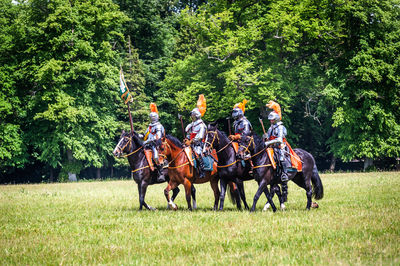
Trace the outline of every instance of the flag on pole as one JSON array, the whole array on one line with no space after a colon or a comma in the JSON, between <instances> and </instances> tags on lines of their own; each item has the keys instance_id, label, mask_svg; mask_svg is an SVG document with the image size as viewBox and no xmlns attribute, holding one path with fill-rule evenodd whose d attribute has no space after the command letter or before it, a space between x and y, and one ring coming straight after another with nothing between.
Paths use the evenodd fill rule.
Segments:
<instances>
[{"instance_id":1,"label":"flag on pole","mask_svg":"<svg viewBox=\"0 0 400 266\"><path fill-rule=\"evenodd\" d=\"M120 94L121 98L125 103L126 104L130 101L132 97L129 91L128 87L125 82L122 70L122 67L120 70Z\"/></svg>"}]
</instances>

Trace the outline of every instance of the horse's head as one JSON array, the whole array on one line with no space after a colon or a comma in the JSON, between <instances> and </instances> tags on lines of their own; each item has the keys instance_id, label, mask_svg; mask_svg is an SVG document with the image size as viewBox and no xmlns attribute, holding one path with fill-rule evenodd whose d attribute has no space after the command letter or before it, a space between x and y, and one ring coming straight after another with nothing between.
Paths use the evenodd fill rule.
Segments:
<instances>
[{"instance_id":1,"label":"horse's head","mask_svg":"<svg viewBox=\"0 0 400 266\"><path fill-rule=\"evenodd\" d=\"M218 125L216 124L209 124L207 127L207 133L205 139L203 150L203 154L210 154L212 150L218 147L219 142L218 129Z\"/></svg>"},{"instance_id":2,"label":"horse's head","mask_svg":"<svg viewBox=\"0 0 400 266\"><path fill-rule=\"evenodd\" d=\"M118 158L125 152L125 153L129 152L132 148L132 134L123 130L121 134L120 138L113 152L113 155Z\"/></svg>"},{"instance_id":3,"label":"horse's head","mask_svg":"<svg viewBox=\"0 0 400 266\"><path fill-rule=\"evenodd\" d=\"M167 158L171 159L172 157L176 156L176 153L182 150L183 146L181 142L176 138L170 135L167 135L162 139L160 144L158 147L159 153L163 155Z\"/></svg>"},{"instance_id":4,"label":"horse's head","mask_svg":"<svg viewBox=\"0 0 400 266\"><path fill-rule=\"evenodd\" d=\"M239 143L239 147L237 156L238 158L243 160L245 158L245 154L248 153L254 153L255 147L254 137L251 135L245 135L241 137Z\"/></svg>"}]
</instances>

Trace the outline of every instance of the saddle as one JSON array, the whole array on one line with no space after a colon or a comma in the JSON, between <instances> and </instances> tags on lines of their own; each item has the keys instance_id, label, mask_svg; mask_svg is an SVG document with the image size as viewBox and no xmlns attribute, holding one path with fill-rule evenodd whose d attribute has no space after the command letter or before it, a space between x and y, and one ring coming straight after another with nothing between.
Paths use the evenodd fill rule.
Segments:
<instances>
[{"instance_id":1,"label":"saddle","mask_svg":"<svg viewBox=\"0 0 400 266\"><path fill-rule=\"evenodd\" d=\"M290 160L291 165L293 170L300 172L302 171L302 165L301 161L299 157L290 146L286 141L286 143L287 147L289 148ZM272 165L272 166L276 171L277 165L277 163L274 157L275 151L274 153L274 148L268 147L267 150L266 150Z\"/></svg>"},{"instance_id":2,"label":"saddle","mask_svg":"<svg viewBox=\"0 0 400 266\"><path fill-rule=\"evenodd\" d=\"M213 167L214 159L217 160L217 157L216 150L212 150L212 152L211 156L203 156L202 158L204 165L204 170L207 171L213 171ZM186 155L190 165L195 168L197 168L195 157L191 147L189 146L188 146L183 149L185 154Z\"/></svg>"},{"instance_id":3,"label":"saddle","mask_svg":"<svg viewBox=\"0 0 400 266\"><path fill-rule=\"evenodd\" d=\"M153 160L153 154L152 150L146 149L144 149L145 156L148 163L151 171L154 171L155 170ZM165 162L164 161L162 156L159 156L159 162L161 165Z\"/></svg>"}]
</instances>

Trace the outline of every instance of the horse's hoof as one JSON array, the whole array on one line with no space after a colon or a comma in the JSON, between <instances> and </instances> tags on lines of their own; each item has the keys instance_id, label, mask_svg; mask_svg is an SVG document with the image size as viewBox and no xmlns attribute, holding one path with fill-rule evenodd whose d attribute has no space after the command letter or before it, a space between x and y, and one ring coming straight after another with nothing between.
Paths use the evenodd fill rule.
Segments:
<instances>
[{"instance_id":1,"label":"horse's hoof","mask_svg":"<svg viewBox=\"0 0 400 266\"><path fill-rule=\"evenodd\" d=\"M281 210L284 211L286 210L286 207L284 203L283 202L280 206Z\"/></svg>"},{"instance_id":2,"label":"horse's hoof","mask_svg":"<svg viewBox=\"0 0 400 266\"><path fill-rule=\"evenodd\" d=\"M270 208L270 204L268 203L266 203L263 209L264 212L268 210Z\"/></svg>"},{"instance_id":3,"label":"horse's hoof","mask_svg":"<svg viewBox=\"0 0 400 266\"><path fill-rule=\"evenodd\" d=\"M312 208L319 208L319 206L317 202L312 202L311 207Z\"/></svg>"},{"instance_id":4,"label":"horse's hoof","mask_svg":"<svg viewBox=\"0 0 400 266\"><path fill-rule=\"evenodd\" d=\"M170 207L167 209L173 209L175 212L178 208L177 205L175 203L171 202L172 203L168 203L168 207Z\"/></svg>"}]
</instances>

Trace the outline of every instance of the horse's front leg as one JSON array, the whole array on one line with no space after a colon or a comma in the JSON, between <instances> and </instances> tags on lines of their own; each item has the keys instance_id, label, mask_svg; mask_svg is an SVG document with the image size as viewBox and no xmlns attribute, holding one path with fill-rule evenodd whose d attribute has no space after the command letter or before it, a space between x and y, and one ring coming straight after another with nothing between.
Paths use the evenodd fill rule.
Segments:
<instances>
[{"instance_id":1,"label":"horse's front leg","mask_svg":"<svg viewBox=\"0 0 400 266\"><path fill-rule=\"evenodd\" d=\"M170 189L171 190L178 186L177 185L175 182L172 182L170 181L164 191L164 194L168 203L168 206L174 210L177 210L178 207L177 206L170 198L169 193Z\"/></svg>"},{"instance_id":2,"label":"horse's front leg","mask_svg":"<svg viewBox=\"0 0 400 266\"><path fill-rule=\"evenodd\" d=\"M211 178L210 183L212 189L214 193L214 204L213 209L214 211L217 210L218 206L219 199L221 194L219 189L218 186L218 179Z\"/></svg>"},{"instance_id":3,"label":"horse's front leg","mask_svg":"<svg viewBox=\"0 0 400 266\"><path fill-rule=\"evenodd\" d=\"M243 181L242 180L238 180L237 184L240 197L243 202L244 206L246 210L249 210L249 207L247 203L244 187Z\"/></svg>"},{"instance_id":4,"label":"horse's front leg","mask_svg":"<svg viewBox=\"0 0 400 266\"><path fill-rule=\"evenodd\" d=\"M272 200L274 196L275 193L279 199L280 205L281 210L285 210L286 207L283 200L280 188L278 184L273 184L275 185L271 186L270 195ZM268 203L268 199L263 209L263 211L264 211L268 210L271 206L269 202ZM264 192L266 197L267 197L267 194L265 190Z\"/></svg>"},{"instance_id":5,"label":"horse's front leg","mask_svg":"<svg viewBox=\"0 0 400 266\"><path fill-rule=\"evenodd\" d=\"M307 178L306 182L305 183L305 187L307 199L307 203L306 208L307 210L311 210L310 209L312 202L312 191L311 178Z\"/></svg>"},{"instance_id":6,"label":"horse's front leg","mask_svg":"<svg viewBox=\"0 0 400 266\"><path fill-rule=\"evenodd\" d=\"M139 205L139 210L141 210L143 209L143 205L146 209L150 210L154 210L156 209L148 205L147 204L145 201L145 196L147 191L148 183L145 181L141 181L138 185L139 199L140 207Z\"/></svg>"},{"instance_id":7,"label":"horse's front leg","mask_svg":"<svg viewBox=\"0 0 400 266\"><path fill-rule=\"evenodd\" d=\"M255 211L256 205L259 198L263 192L267 193L267 197L268 201L271 206L273 210L273 212L276 212L276 207L272 200L271 195L270 195L268 190L267 183L263 178L260 183L259 181L259 187L254 197L252 207L250 211L253 212Z\"/></svg>"},{"instance_id":8,"label":"horse's front leg","mask_svg":"<svg viewBox=\"0 0 400 266\"><path fill-rule=\"evenodd\" d=\"M191 190L192 184L186 177L183 184L185 188L185 192L188 208L191 212L192 211L191 200Z\"/></svg>"},{"instance_id":9,"label":"horse's front leg","mask_svg":"<svg viewBox=\"0 0 400 266\"><path fill-rule=\"evenodd\" d=\"M193 209L197 209L196 196L196 190L193 183L192 184L191 189L192 201L193 205Z\"/></svg>"},{"instance_id":10,"label":"horse's front leg","mask_svg":"<svg viewBox=\"0 0 400 266\"><path fill-rule=\"evenodd\" d=\"M219 210L222 211L224 206L224 200L226 191L227 183L225 179L223 178L221 178L220 181L221 192L220 193L220 205Z\"/></svg>"},{"instance_id":11,"label":"horse's front leg","mask_svg":"<svg viewBox=\"0 0 400 266\"><path fill-rule=\"evenodd\" d=\"M172 191L173 191L173 196L172 194L171 200L174 201L177 196L178 195L180 191L179 187L175 187Z\"/></svg>"}]
</instances>

